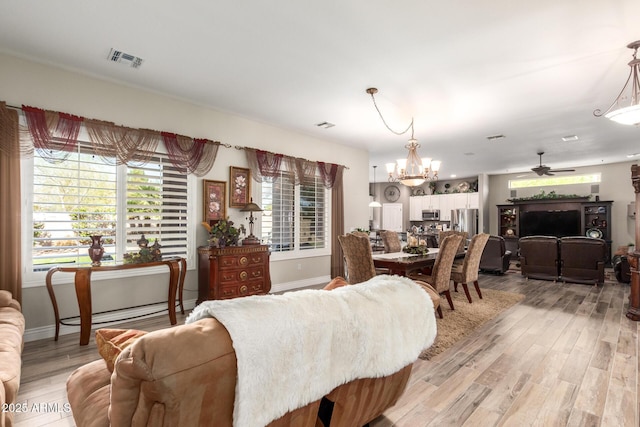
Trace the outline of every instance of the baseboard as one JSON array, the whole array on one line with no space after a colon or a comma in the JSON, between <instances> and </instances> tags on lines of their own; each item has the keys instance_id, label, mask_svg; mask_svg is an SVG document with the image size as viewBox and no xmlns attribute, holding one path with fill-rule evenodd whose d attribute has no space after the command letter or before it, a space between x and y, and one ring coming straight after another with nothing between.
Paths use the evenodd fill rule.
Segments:
<instances>
[{"instance_id":1,"label":"baseboard","mask_svg":"<svg viewBox=\"0 0 640 427\"><path fill-rule=\"evenodd\" d=\"M121 323L121 319L126 318L148 316L167 316L167 303L161 303L132 308L109 313L95 314L93 317L93 323L101 323L100 327L109 326L109 323ZM48 326L26 329L24 336L24 341L29 342L43 339L47 339L55 337L55 325L48 325ZM60 325L60 336L75 333L79 333L80 330L79 326L72 326ZM196 299L183 301L185 310L189 310L194 308L196 304Z\"/></svg>"}]
</instances>

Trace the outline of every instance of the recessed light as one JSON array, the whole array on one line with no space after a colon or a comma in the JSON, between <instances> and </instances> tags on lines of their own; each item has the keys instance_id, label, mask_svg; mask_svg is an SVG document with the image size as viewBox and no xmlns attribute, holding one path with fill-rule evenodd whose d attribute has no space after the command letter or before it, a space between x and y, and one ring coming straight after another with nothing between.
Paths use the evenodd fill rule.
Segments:
<instances>
[{"instance_id":1,"label":"recessed light","mask_svg":"<svg viewBox=\"0 0 640 427\"><path fill-rule=\"evenodd\" d=\"M326 129L330 128L335 126L335 124L325 121L323 122L315 124L317 125L315 126L320 127Z\"/></svg>"},{"instance_id":2,"label":"recessed light","mask_svg":"<svg viewBox=\"0 0 640 427\"><path fill-rule=\"evenodd\" d=\"M472 152L464 152L466 153L462 153L466 156L472 156L476 154Z\"/></svg>"},{"instance_id":3,"label":"recessed light","mask_svg":"<svg viewBox=\"0 0 640 427\"><path fill-rule=\"evenodd\" d=\"M488 136L485 138L490 141L494 141L506 138L506 136L502 134L498 134L494 135Z\"/></svg>"},{"instance_id":4,"label":"recessed light","mask_svg":"<svg viewBox=\"0 0 640 427\"><path fill-rule=\"evenodd\" d=\"M455 174L450 175L451 178L455 178L458 176Z\"/></svg>"},{"instance_id":5,"label":"recessed light","mask_svg":"<svg viewBox=\"0 0 640 427\"><path fill-rule=\"evenodd\" d=\"M631 158L640 156L640 153L632 153L634 154L630 154L626 155L627 158Z\"/></svg>"},{"instance_id":6,"label":"recessed light","mask_svg":"<svg viewBox=\"0 0 640 427\"><path fill-rule=\"evenodd\" d=\"M577 135L569 135L562 137L562 141L566 142L569 141L574 141L579 139Z\"/></svg>"}]
</instances>

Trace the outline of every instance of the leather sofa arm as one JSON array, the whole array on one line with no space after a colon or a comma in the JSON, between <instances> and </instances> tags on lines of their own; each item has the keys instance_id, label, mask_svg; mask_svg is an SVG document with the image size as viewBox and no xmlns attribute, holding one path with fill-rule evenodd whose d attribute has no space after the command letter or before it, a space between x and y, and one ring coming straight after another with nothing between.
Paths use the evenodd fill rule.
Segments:
<instances>
[{"instance_id":1,"label":"leather sofa arm","mask_svg":"<svg viewBox=\"0 0 640 427\"><path fill-rule=\"evenodd\" d=\"M5 290L0 290L0 307L10 307L15 309L19 311L21 311L21 306L19 302L13 298L11 293Z\"/></svg>"},{"instance_id":2,"label":"leather sofa arm","mask_svg":"<svg viewBox=\"0 0 640 427\"><path fill-rule=\"evenodd\" d=\"M204 319L189 325L152 332L142 337L125 349L117 359L111 381L111 390L109 414L111 425L130 425L133 419L133 424L146 425L202 425L205 420L216 420L218 426L231 425L235 395L236 375L236 358L228 331L215 319Z\"/></svg>"}]
</instances>

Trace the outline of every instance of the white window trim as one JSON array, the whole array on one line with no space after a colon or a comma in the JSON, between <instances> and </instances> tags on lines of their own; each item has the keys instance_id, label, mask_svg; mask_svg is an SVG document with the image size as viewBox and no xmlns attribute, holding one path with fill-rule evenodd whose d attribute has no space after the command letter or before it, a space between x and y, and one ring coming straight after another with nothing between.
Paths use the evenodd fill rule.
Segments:
<instances>
[{"instance_id":1,"label":"white window trim","mask_svg":"<svg viewBox=\"0 0 640 427\"><path fill-rule=\"evenodd\" d=\"M319 257L330 256L332 244L331 227L331 214L332 210L331 199L331 190L324 188L327 211L327 243L324 248L316 249L300 249L300 220L296 221L294 227L294 234L297 238L294 250L281 252L270 252L270 261L279 261L299 259ZM294 200L299 203L300 197L300 185L294 186ZM253 233L258 236L262 236L261 223L260 221L260 227ZM263 191L260 183L259 194ZM299 204L296 207L299 208Z\"/></svg>"},{"instance_id":2,"label":"white window trim","mask_svg":"<svg viewBox=\"0 0 640 427\"><path fill-rule=\"evenodd\" d=\"M33 220L33 156L21 159L22 216L21 229L22 245L21 251L23 260L30 260L32 256L33 233L31 227ZM99 272L91 277L92 282L96 281L166 273L167 269L163 266L149 268L121 271ZM22 288L28 288L44 286L47 272L33 272L31 262L23 262L22 269ZM187 254L186 258L188 271L196 269L196 220L187 220ZM195 203L197 179L193 174L188 174L187 179L187 213L195 212ZM65 284L74 283L74 275L61 273L53 276L52 284ZM118 197L125 197L126 192L118 192Z\"/></svg>"}]
</instances>

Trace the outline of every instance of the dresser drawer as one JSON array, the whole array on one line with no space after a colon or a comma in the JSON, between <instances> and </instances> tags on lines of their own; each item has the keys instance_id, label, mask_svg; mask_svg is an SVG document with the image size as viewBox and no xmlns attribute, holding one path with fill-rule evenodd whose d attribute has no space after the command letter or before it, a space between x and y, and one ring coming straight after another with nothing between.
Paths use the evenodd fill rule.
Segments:
<instances>
[{"instance_id":1,"label":"dresser drawer","mask_svg":"<svg viewBox=\"0 0 640 427\"><path fill-rule=\"evenodd\" d=\"M264 253L249 253L251 254L233 255L227 255L220 257L219 264L219 268L223 270L261 265L265 264L266 254Z\"/></svg>"},{"instance_id":2,"label":"dresser drawer","mask_svg":"<svg viewBox=\"0 0 640 427\"><path fill-rule=\"evenodd\" d=\"M220 284L223 285L230 283L241 282L245 282L249 280L263 279L265 277L264 266L256 266L258 267L245 268L241 268L225 270L221 270L220 275Z\"/></svg>"},{"instance_id":3,"label":"dresser drawer","mask_svg":"<svg viewBox=\"0 0 640 427\"><path fill-rule=\"evenodd\" d=\"M221 286L219 296L220 299L226 299L239 297L257 294L263 294L265 290L264 281L250 281L249 283L243 284L227 286Z\"/></svg>"}]
</instances>

